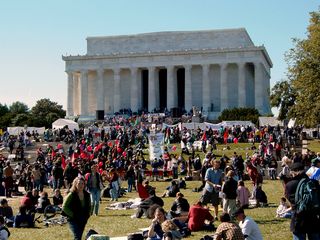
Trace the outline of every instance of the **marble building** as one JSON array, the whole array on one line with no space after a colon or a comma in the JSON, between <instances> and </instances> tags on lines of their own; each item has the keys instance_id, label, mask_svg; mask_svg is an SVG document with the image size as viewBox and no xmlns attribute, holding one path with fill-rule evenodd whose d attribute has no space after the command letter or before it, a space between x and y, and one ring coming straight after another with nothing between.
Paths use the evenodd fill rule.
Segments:
<instances>
[{"instance_id":1,"label":"marble building","mask_svg":"<svg viewBox=\"0 0 320 240\"><path fill-rule=\"evenodd\" d=\"M134 112L143 109L151 112L155 109L168 109L177 108L189 110L194 106L202 110L209 118L214 119L226 108L241 107L255 107L262 114L270 113L269 95L270 83L270 68L272 68L272 62L264 46L255 46L247 32L244 28L236 29L172 32L161 32L131 35L96 37L87 37L87 54L83 55L62 57L66 64L66 71L68 78L67 116L95 116L97 111L105 113L112 113L117 112L121 109L130 109Z\"/></svg>"}]
</instances>

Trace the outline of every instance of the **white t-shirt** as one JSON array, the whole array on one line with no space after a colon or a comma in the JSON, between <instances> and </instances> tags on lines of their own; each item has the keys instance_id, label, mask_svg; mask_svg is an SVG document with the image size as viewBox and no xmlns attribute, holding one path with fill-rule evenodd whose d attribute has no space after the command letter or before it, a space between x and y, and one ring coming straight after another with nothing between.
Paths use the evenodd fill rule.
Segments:
<instances>
[{"instance_id":1,"label":"white t-shirt","mask_svg":"<svg viewBox=\"0 0 320 240\"><path fill-rule=\"evenodd\" d=\"M263 240L263 238L261 234L260 230L256 222L249 217L246 216L244 220L242 221L240 221L239 225L242 230L243 235L247 235L247 238L244 239L249 240Z\"/></svg>"}]
</instances>

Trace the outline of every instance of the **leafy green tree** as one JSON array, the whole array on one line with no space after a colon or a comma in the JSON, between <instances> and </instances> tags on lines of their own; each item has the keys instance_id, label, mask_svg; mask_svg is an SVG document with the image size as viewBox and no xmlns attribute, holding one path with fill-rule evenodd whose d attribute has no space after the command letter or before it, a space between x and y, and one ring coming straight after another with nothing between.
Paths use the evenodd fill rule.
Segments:
<instances>
[{"instance_id":1,"label":"leafy green tree","mask_svg":"<svg viewBox=\"0 0 320 240\"><path fill-rule=\"evenodd\" d=\"M231 109L227 109L223 110L221 114L218 119L220 121L250 121L255 124L259 123L258 122L258 119L260 115L258 110L254 108L235 108Z\"/></svg>"},{"instance_id":2,"label":"leafy green tree","mask_svg":"<svg viewBox=\"0 0 320 240\"><path fill-rule=\"evenodd\" d=\"M298 123L303 124L307 127L314 127L315 125L320 123L320 49L320 11L310 13L310 23L307 29L307 39L302 40L294 39L294 48L290 49L286 56L286 58L288 65L288 81L292 84L292 88L296 95L295 104L290 108L289 115L291 117L295 117Z\"/></svg>"},{"instance_id":3,"label":"leafy green tree","mask_svg":"<svg viewBox=\"0 0 320 240\"><path fill-rule=\"evenodd\" d=\"M50 101L49 99L45 98L46 99L41 99L37 101L36 105L31 109L32 120L34 124L34 126L36 126L41 127L39 126L51 127L52 122L58 119L59 118L64 118L66 114L65 110L63 110L62 105L58 105L58 103Z\"/></svg>"},{"instance_id":4,"label":"leafy green tree","mask_svg":"<svg viewBox=\"0 0 320 240\"><path fill-rule=\"evenodd\" d=\"M29 121L30 117L30 114L26 113L21 113L17 114L12 118L11 123L12 126L26 126L24 125L28 126Z\"/></svg>"},{"instance_id":5,"label":"leafy green tree","mask_svg":"<svg viewBox=\"0 0 320 240\"><path fill-rule=\"evenodd\" d=\"M12 114L14 115L26 113L28 112L28 106L25 104L21 102L17 101L13 103L12 104L9 109Z\"/></svg>"},{"instance_id":6,"label":"leafy green tree","mask_svg":"<svg viewBox=\"0 0 320 240\"><path fill-rule=\"evenodd\" d=\"M2 105L0 102L0 116L4 116L6 114L10 112L8 106L6 105Z\"/></svg>"},{"instance_id":7,"label":"leafy green tree","mask_svg":"<svg viewBox=\"0 0 320 240\"><path fill-rule=\"evenodd\" d=\"M287 119L288 117L289 110L293 107L295 103L296 95L289 82L287 81L280 81L275 84L275 85L272 89L270 97L270 103L272 107L276 107L279 108L279 114L278 119L281 120Z\"/></svg>"}]
</instances>

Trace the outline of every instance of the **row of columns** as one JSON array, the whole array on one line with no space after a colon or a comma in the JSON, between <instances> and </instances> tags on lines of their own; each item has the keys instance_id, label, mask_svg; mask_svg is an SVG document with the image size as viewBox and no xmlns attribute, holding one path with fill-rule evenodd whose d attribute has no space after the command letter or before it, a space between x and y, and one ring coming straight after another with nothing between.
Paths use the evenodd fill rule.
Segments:
<instances>
[{"instance_id":1,"label":"row of columns","mask_svg":"<svg viewBox=\"0 0 320 240\"><path fill-rule=\"evenodd\" d=\"M71 72L67 72L68 76L68 92L67 115L72 117L74 114L75 101L79 101L80 107L78 110L80 115L88 115L88 71L84 70L80 72L80 94L77 93L78 87L74 80L75 73ZM263 108L263 101L264 87L263 71L261 63L254 63L254 82L255 106L258 110ZM167 108L170 109L178 105L177 90L178 88L174 73L174 66L167 66ZM156 108L157 95L159 86L156 84L155 67L148 67L148 109L152 110ZM220 64L220 110L228 108L228 77L227 68L228 64ZM211 102L210 81L209 74L210 64L202 65L202 97L203 109L209 109ZM140 103L139 98L139 93L138 68L130 68L131 83L130 90L131 99L130 99L132 111L137 111ZM246 89L245 63L237 63L238 67L238 107L246 107ZM105 110L104 75L104 69L100 67L97 71L97 81L96 92L97 110ZM185 65L185 109L191 109L193 105L192 96L191 65ZM118 111L122 108L121 104L120 79L120 68L113 69L114 77L114 87L113 92L114 112ZM73 97L78 94L80 96Z\"/></svg>"}]
</instances>

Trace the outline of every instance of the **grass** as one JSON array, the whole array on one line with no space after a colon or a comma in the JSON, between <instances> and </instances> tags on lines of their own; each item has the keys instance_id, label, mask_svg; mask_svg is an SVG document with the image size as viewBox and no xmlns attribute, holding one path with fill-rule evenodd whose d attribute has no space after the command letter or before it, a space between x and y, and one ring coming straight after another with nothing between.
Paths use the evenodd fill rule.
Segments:
<instances>
[{"instance_id":1,"label":"grass","mask_svg":"<svg viewBox=\"0 0 320 240\"><path fill-rule=\"evenodd\" d=\"M250 209L246 210L246 214L254 219L258 224L265 240L280 240L293 239L289 229L290 220L286 219L279 219L275 218L275 213L279 200L283 195L283 187L279 181L265 180L263 188L268 197L269 207ZM151 220L147 219L131 219L130 216L136 211L132 210L104 210L109 203L108 199L103 199L100 209L99 216L92 216L89 220L85 230L85 234L91 228L102 234L110 236L123 236L129 233L137 231L140 228L148 227ZM60 226L58 225L46 227L42 224L37 224L35 229L18 229L10 228L11 234L10 239L21 240L40 240L73 239L67 225ZM223 151L223 146L218 146L218 150L213 153L220 155L225 154L230 157L234 151L245 156L246 152L252 153L248 148L249 144L230 144L231 150ZM192 205L200 198L200 193L191 192L193 188L200 186L200 182L197 181L187 182L187 189L181 191ZM158 195L162 194L169 183L167 182L151 182L152 186L156 187ZM307 147L315 152L320 151L320 143L317 141L312 141ZM8 203L14 207L14 213L16 213L21 198L11 198ZM209 233L205 232L194 232L188 239L198 239ZM136 198L138 193L129 193L118 200L125 201L131 198ZM165 209L169 210L174 198L164 198L165 205ZM246 180L245 184L251 189L251 182ZM126 182L123 182L123 186L126 187ZM202 152L200 157L203 158ZM215 223L216 227L219 223Z\"/></svg>"}]
</instances>

